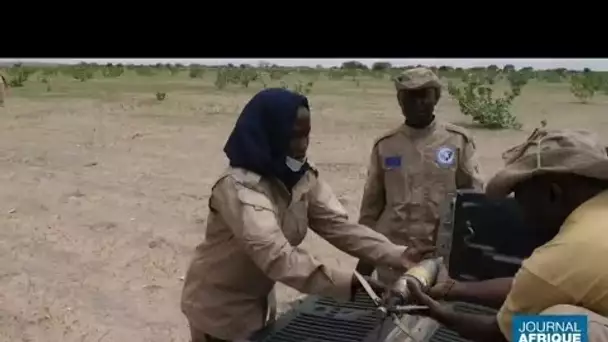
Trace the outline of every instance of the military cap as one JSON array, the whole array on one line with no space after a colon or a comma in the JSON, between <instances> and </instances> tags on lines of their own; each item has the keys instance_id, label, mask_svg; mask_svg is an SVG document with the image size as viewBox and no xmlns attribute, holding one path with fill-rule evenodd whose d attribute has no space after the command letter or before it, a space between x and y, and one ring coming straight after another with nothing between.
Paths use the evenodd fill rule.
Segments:
<instances>
[{"instance_id":1,"label":"military cap","mask_svg":"<svg viewBox=\"0 0 608 342\"><path fill-rule=\"evenodd\" d=\"M439 77L430 69L421 67L421 68L408 69L393 78L394 83L397 90L413 90L427 88L434 88L441 90L442 86Z\"/></svg>"}]
</instances>

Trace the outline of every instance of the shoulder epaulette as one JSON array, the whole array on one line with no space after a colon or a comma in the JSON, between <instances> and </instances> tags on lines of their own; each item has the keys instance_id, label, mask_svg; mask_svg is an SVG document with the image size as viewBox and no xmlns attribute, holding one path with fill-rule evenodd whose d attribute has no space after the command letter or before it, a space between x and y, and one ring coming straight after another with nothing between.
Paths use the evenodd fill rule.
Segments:
<instances>
[{"instance_id":1,"label":"shoulder epaulette","mask_svg":"<svg viewBox=\"0 0 608 342\"><path fill-rule=\"evenodd\" d=\"M223 179L229 177L237 183L248 188L255 189L257 185L258 185L262 178L261 176L253 172L240 168L228 167L221 176L220 176L212 187L213 190Z\"/></svg>"},{"instance_id":2,"label":"shoulder epaulette","mask_svg":"<svg viewBox=\"0 0 608 342\"><path fill-rule=\"evenodd\" d=\"M377 138L375 139L373 147L374 146L375 146L383 140L393 136L401 130L401 127L397 127L384 133Z\"/></svg>"},{"instance_id":3,"label":"shoulder epaulette","mask_svg":"<svg viewBox=\"0 0 608 342\"><path fill-rule=\"evenodd\" d=\"M244 185L248 187L254 187L261 181L262 177L258 174L254 172L241 168L229 167L224 174L233 178L236 182Z\"/></svg>"},{"instance_id":4,"label":"shoulder epaulette","mask_svg":"<svg viewBox=\"0 0 608 342\"><path fill-rule=\"evenodd\" d=\"M459 134L464 137L466 142L470 142L474 139L472 139L472 135L464 128L460 126L449 123L445 123L444 126L447 131Z\"/></svg>"}]
</instances>

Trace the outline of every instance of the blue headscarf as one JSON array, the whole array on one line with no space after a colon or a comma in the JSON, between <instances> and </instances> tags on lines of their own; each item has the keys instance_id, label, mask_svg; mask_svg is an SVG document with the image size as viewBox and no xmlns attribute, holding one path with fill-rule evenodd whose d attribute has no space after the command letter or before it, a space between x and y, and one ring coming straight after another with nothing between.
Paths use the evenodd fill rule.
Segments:
<instances>
[{"instance_id":1,"label":"blue headscarf","mask_svg":"<svg viewBox=\"0 0 608 342\"><path fill-rule=\"evenodd\" d=\"M309 167L306 163L299 172L293 172L286 166L285 159L289 153L289 146L297 116L297 111L300 106L309 109L308 99L304 96L281 88L269 88L259 92L248 102L242 111L231 134L226 143L224 151L230 162L230 166L243 168L265 177L273 177L278 179L290 190L304 174Z\"/></svg>"}]
</instances>

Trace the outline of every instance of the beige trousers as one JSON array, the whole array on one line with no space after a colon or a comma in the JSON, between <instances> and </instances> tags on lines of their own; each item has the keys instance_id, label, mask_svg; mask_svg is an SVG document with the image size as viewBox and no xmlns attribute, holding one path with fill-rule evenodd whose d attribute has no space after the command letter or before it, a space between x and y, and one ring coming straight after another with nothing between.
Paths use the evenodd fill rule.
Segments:
<instances>
[{"instance_id":1,"label":"beige trousers","mask_svg":"<svg viewBox=\"0 0 608 342\"><path fill-rule=\"evenodd\" d=\"M274 323L276 319L277 310L276 293L275 287L274 286L267 298L266 316L266 320L265 325L269 325ZM207 334L203 331L196 329L189 321L189 325L191 334L191 342L231 342L231 341L220 339Z\"/></svg>"}]
</instances>

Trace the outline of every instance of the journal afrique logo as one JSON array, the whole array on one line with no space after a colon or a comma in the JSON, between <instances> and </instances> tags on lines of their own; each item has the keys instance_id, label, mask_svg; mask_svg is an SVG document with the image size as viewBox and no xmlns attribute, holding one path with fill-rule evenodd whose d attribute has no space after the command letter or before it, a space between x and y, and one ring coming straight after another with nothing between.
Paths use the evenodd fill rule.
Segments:
<instances>
[{"instance_id":1,"label":"journal afrique logo","mask_svg":"<svg viewBox=\"0 0 608 342\"><path fill-rule=\"evenodd\" d=\"M588 342L587 327L587 317L584 315L557 315L553 316L545 315L528 316L520 315L516 315L513 320L512 333L512 342Z\"/></svg>"}]
</instances>

